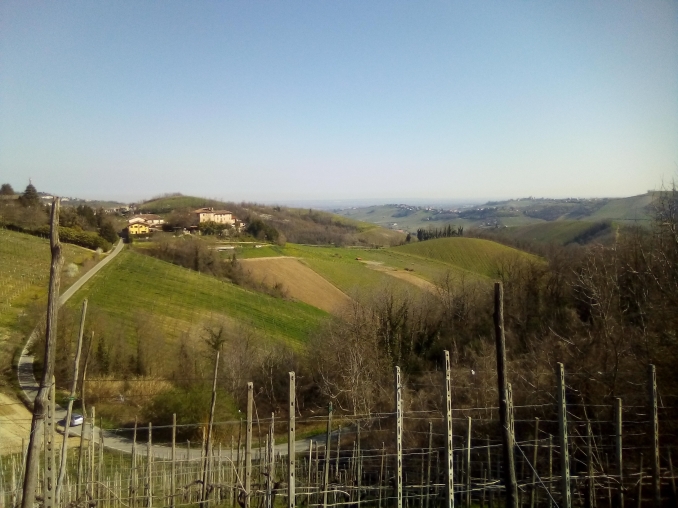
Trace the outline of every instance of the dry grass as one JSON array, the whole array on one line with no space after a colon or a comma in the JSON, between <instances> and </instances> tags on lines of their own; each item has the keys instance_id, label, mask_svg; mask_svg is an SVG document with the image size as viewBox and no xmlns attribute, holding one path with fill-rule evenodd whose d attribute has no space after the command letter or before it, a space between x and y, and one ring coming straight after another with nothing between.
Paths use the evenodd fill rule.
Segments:
<instances>
[{"instance_id":1,"label":"dry grass","mask_svg":"<svg viewBox=\"0 0 678 508\"><path fill-rule=\"evenodd\" d=\"M95 403L99 401L104 401L108 402L115 401L124 402L128 400L147 400L151 399L157 395L174 387L169 381L157 378L143 377L124 380L102 377L100 378L88 379L86 383L86 392L88 403Z\"/></svg>"},{"instance_id":2,"label":"dry grass","mask_svg":"<svg viewBox=\"0 0 678 508\"><path fill-rule=\"evenodd\" d=\"M270 286L281 285L289 297L296 299L331 313L337 313L345 306L350 303L350 298L340 290L310 268L297 259L281 257L274 258L255 258L241 261L245 269L250 272L253 278L259 282Z\"/></svg>"}]
</instances>

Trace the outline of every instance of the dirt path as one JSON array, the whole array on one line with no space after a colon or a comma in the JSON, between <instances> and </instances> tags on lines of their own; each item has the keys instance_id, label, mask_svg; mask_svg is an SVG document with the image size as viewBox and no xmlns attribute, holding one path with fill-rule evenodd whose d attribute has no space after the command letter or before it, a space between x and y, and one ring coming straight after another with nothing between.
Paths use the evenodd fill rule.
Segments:
<instances>
[{"instance_id":1,"label":"dirt path","mask_svg":"<svg viewBox=\"0 0 678 508\"><path fill-rule=\"evenodd\" d=\"M253 278L259 282L270 286L281 285L290 297L331 313L336 313L350 303L350 298L339 289L296 258L284 256L275 257L257 258L241 261L245 270L249 271Z\"/></svg>"},{"instance_id":2,"label":"dirt path","mask_svg":"<svg viewBox=\"0 0 678 508\"><path fill-rule=\"evenodd\" d=\"M362 262L369 268L381 272L385 274L408 282L420 288L434 293L436 290L434 284L410 272L384 265L384 262L367 260Z\"/></svg>"}]
</instances>

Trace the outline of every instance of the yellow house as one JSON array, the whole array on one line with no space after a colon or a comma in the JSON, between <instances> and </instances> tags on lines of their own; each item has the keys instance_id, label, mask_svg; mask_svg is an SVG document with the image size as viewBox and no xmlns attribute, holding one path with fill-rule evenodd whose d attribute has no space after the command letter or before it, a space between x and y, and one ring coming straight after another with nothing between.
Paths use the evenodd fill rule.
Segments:
<instances>
[{"instance_id":1,"label":"yellow house","mask_svg":"<svg viewBox=\"0 0 678 508\"><path fill-rule=\"evenodd\" d=\"M150 232L149 228L146 224L140 223L136 223L134 224L130 224L128 227L129 234L134 235L147 234Z\"/></svg>"}]
</instances>

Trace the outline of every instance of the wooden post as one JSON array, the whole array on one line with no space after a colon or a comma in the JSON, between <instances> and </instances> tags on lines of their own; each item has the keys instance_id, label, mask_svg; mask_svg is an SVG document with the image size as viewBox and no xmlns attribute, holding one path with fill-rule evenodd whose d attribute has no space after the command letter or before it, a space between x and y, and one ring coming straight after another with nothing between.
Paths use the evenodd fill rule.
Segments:
<instances>
[{"instance_id":1,"label":"wooden post","mask_svg":"<svg viewBox=\"0 0 678 508\"><path fill-rule=\"evenodd\" d=\"M511 425L507 396L506 354L503 311L503 288L501 282L496 282L494 288L494 322L496 346L497 375L499 400L500 428L502 438L504 470L504 483L506 491L506 508L517 508L517 484L514 459L514 451L511 433Z\"/></svg>"},{"instance_id":2,"label":"wooden post","mask_svg":"<svg viewBox=\"0 0 678 508\"><path fill-rule=\"evenodd\" d=\"M445 365L445 374L446 384L445 388L446 402L446 412L445 416L446 428L446 500L445 508L454 508L454 480L452 428L452 411L451 394L452 390L451 381L451 371L449 351L444 351Z\"/></svg>"},{"instance_id":3,"label":"wooden post","mask_svg":"<svg viewBox=\"0 0 678 508\"><path fill-rule=\"evenodd\" d=\"M384 473L385 451L385 444L386 443L382 442L381 458L381 462L379 478L379 495L378 508L381 508L382 502L383 485Z\"/></svg>"},{"instance_id":4,"label":"wooden post","mask_svg":"<svg viewBox=\"0 0 678 508\"><path fill-rule=\"evenodd\" d=\"M488 481L491 482L492 480L492 472L491 451L491 447L490 449L491 444L489 434L487 437L487 463ZM488 508L493 508L494 504L494 489L490 488L489 490L488 503Z\"/></svg>"},{"instance_id":5,"label":"wooden post","mask_svg":"<svg viewBox=\"0 0 678 508\"><path fill-rule=\"evenodd\" d=\"M617 508L624 508L624 495L623 491L624 487L623 474L622 438L622 402L621 398L615 398L615 452L618 477L617 500L618 505Z\"/></svg>"},{"instance_id":6,"label":"wooden post","mask_svg":"<svg viewBox=\"0 0 678 508\"><path fill-rule=\"evenodd\" d=\"M426 495L425 508L429 508L430 503L431 483L432 452L433 436L433 425L431 421L428 422L429 432L427 460L426 488Z\"/></svg>"},{"instance_id":7,"label":"wooden post","mask_svg":"<svg viewBox=\"0 0 678 508\"><path fill-rule=\"evenodd\" d=\"M652 418L652 474L653 496L653 504L654 508L659 508L661 505L661 491L660 468L659 443L658 411L657 394L656 367L652 363L649 367L649 398L650 414Z\"/></svg>"},{"instance_id":8,"label":"wooden post","mask_svg":"<svg viewBox=\"0 0 678 508\"><path fill-rule=\"evenodd\" d=\"M554 503L553 502L553 435L549 434L549 492L549 508L553 508Z\"/></svg>"},{"instance_id":9,"label":"wooden post","mask_svg":"<svg viewBox=\"0 0 678 508\"><path fill-rule=\"evenodd\" d=\"M172 462L171 469L170 488L171 492L170 503L171 508L175 508L176 503L175 499L176 487L176 413L173 413L172 423L171 460Z\"/></svg>"},{"instance_id":10,"label":"wooden post","mask_svg":"<svg viewBox=\"0 0 678 508\"><path fill-rule=\"evenodd\" d=\"M357 423L356 434L356 455L357 465L356 469L357 491L357 495L356 504L357 508L360 508L361 502L362 478L363 471L362 468L361 436L361 425L359 419ZM402 431L402 424L401 426L401 433Z\"/></svg>"},{"instance_id":11,"label":"wooden post","mask_svg":"<svg viewBox=\"0 0 678 508\"><path fill-rule=\"evenodd\" d=\"M54 372L57 332L58 303L61 272L64 260L59 239L59 212L60 202L59 198L53 198L50 223L50 236L51 262L45 337L44 368L40 387L34 401L34 406L29 443L27 451L22 500L22 508L33 508L35 500L40 464L40 454L44 432L45 404Z\"/></svg>"},{"instance_id":12,"label":"wooden post","mask_svg":"<svg viewBox=\"0 0 678 508\"><path fill-rule=\"evenodd\" d=\"M467 429L466 446L466 455L465 459L466 465L466 508L471 508L471 442L472 420L470 416L466 418L468 423Z\"/></svg>"},{"instance_id":13,"label":"wooden post","mask_svg":"<svg viewBox=\"0 0 678 508\"><path fill-rule=\"evenodd\" d=\"M530 508L535 508L537 501L537 488L536 484L537 478L537 473L536 473L538 457L539 437L539 418L535 418L535 426L533 444L532 467L531 489L530 494Z\"/></svg>"},{"instance_id":14,"label":"wooden post","mask_svg":"<svg viewBox=\"0 0 678 508\"><path fill-rule=\"evenodd\" d=\"M82 305L80 325L73 368L73 378L68 402L67 411L64 428L64 436L62 445L60 469L56 488L55 499L57 503L61 503L61 492L66 470L66 464L69 434L73 403L77 386L79 365L81 353L88 299L84 299Z\"/></svg>"},{"instance_id":15,"label":"wooden post","mask_svg":"<svg viewBox=\"0 0 678 508\"><path fill-rule=\"evenodd\" d=\"M245 504L244 508L249 508L250 506L251 483L252 469L252 437L253 405L253 383L248 381L247 386L247 396L248 394L247 405L246 443L245 460Z\"/></svg>"},{"instance_id":16,"label":"wooden post","mask_svg":"<svg viewBox=\"0 0 678 508\"><path fill-rule=\"evenodd\" d=\"M81 408L84 421L80 437L80 445L78 461L78 472L76 489L81 489L83 472L83 462L85 450L84 445L84 435L87 418L87 411L85 403L85 396L86 392L85 389L86 373L92 347L94 336L94 332L91 332L90 339L83 369L80 389L81 403ZM78 497L82 493L78 490Z\"/></svg>"},{"instance_id":17,"label":"wooden post","mask_svg":"<svg viewBox=\"0 0 678 508\"><path fill-rule=\"evenodd\" d=\"M289 372L289 386L288 409L288 508L295 508L295 434L295 403L296 399L295 376L295 372Z\"/></svg>"},{"instance_id":18,"label":"wooden post","mask_svg":"<svg viewBox=\"0 0 678 508\"><path fill-rule=\"evenodd\" d=\"M147 455L147 481L148 479L147 488L147 508L152 508L153 504L153 486L152 479L153 481L152 470L152 423L149 421L148 428Z\"/></svg>"},{"instance_id":19,"label":"wooden post","mask_svg":"<svg viewBox=\"0 0 678 508\"><path fill-rule=\"evenodd\" d=\"M639 475L638 485L637 500L637 508L641 508L642 506L642 494L643 472L643 455L641 452L640 456Z\"/></svg>"},{"instance_id":20,"label":"wooden post","mask_svg":"<svg viewBox=\"0 0 678 508\"><path fill-rule=\"evenodd\" d=\"M567 415L565 389L565 382L564 367L562 363L557 363L558 389L558 410L559 432L559 439L561 451L560 455L561 477L561 508L571 508L570 480L569 459L569 452L567 430Z\"/></svg>"},{"instance_id":21,"label":"wooden post","mask_svg":"<svg viewBox=\"0 0 678 508\"><path fill-rule=\"evenodd\" d=\"M673 468L672 459L671 449L669 447L668 452L668 458L669 468L670 480L672 491L673 499L675 504L678 505L678 493L676 487L674 472Z\"/></svg>"},{"instance_id":22,"label":"wooden post","mask_svg":"<svg viewBox=\"0 0 678 508\"><path fill-rule=\"evenodd\" d=\"M211 402L209 422L207 433L205 455L205 459L203 469L201 507L204 508L208 505L208 485L210 481L210 475L212 448L212 430L213 426L217 392L217 381L220 353L218 350L216 354L213 381L212 395Z\"/></svg>"},{"instance_id":23,"label":"wooden post","mask_svg":"<svg viewBox=\"0 0 678 508\"><path fill-rule=\"evenodd\" d=\"M45 449L44 478L43 496L44 500L44 508L55 508L57 504L55 497L55 491L56 489L55 480L55 382L54 375L52 377L50 389L48 393L46 418L45 423L45 439L44 443Z\"/></svg>"},{"instance_id":24,"label":"wooden post","mask_svg":"<svg viewBox=\"0 0 678 508\"><path fill-rule=\"evenodd\" d=\"M590 421L587 421L587 467L586 508L595 508L595 484L593 464L593 436Z\"/></svg>"},{"instance_id":25,"label":"wooden post","mask_svg":"<svg viewBox=\"0 0 678 508\"><path fill-rule=\"evenodd\" d=\"M324 459L324 468L323 491L323 508L327 508L328 493L329 487L329 474L330 460L332 419L332 404L330 401L328 408L328 416L326 436L326 441Z\"/></svg>"},{"instance_id":26,"label":"wooden post","mask_svg":"<svg viewBox=\"0 0 678 508\"><path fill-rule=\"evenodd\" d=\"M137 459L137 427L138 423L137 421L137 417L135 416L131 460L131 465L132 469L131 474L131 483L130 487L131 503L132 507L136 506L137 493L138 489L138 482Z\"/></svg>"},{"instance_id":27,"label":"wooden post","mask_svg":"<svg viewBox=\"0 0 678 508\"><path fill-rule=\"evenodd\" d=\"M396 504L396 508L402 508L403 495L402 490L403 481L402 460L402 420L403 416L402 411L402 392L401 375L399 366L395 366L395 399L396 421Z\"/></svg>"}]
</instances>

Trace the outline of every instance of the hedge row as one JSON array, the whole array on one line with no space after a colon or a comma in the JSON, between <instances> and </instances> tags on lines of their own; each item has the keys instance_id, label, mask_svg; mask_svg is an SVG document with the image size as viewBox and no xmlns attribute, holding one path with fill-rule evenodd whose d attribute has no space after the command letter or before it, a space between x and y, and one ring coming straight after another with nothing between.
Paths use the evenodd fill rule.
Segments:
<instances>
[{"instance_id":1,"label":"hedge row","mask_svg":"<svg viewBox=\"0 0 678 508\"><path fill-rule=\"evenodd\" d=\"M59 226L59 238L61 242L75 244L93 250L100 248L104 251L110 250L112 244L100 236L98 233L79 230L71 228ZM12 224L4 224L5 227L10 230L48 238L50 233L50 229L49 225L40 226L35 228L26 228Z\"/></svg>"}]
</instances>

